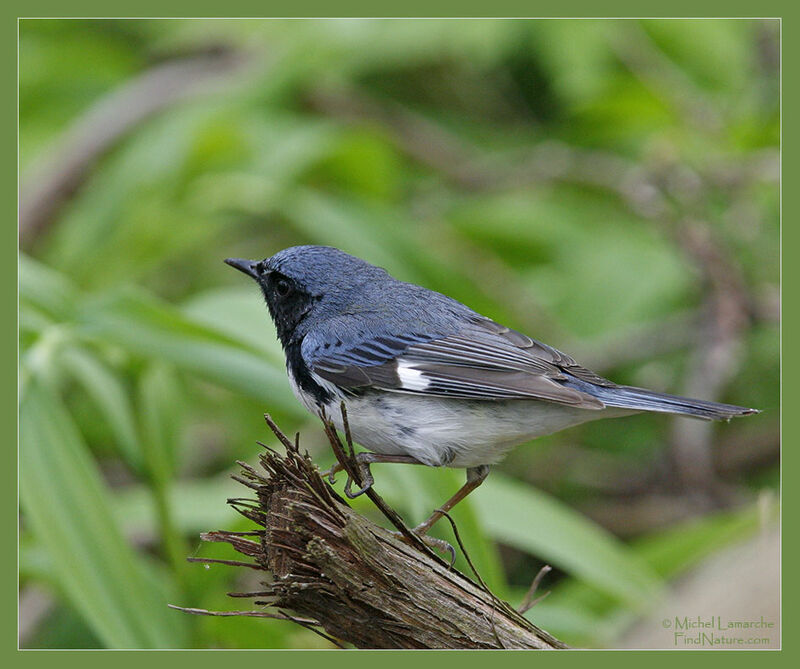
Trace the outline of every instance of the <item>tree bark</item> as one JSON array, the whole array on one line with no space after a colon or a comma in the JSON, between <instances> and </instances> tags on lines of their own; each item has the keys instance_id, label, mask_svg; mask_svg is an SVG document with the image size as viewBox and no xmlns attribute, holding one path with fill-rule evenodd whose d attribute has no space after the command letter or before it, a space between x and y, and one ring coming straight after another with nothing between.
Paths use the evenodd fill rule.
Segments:
<instances>
[{"instance_id":1,"label":"tree bark","mask_svg":"<svg viewBox=\"0 0 800 669\"><path fill-rule=\"evenodd\" d=\"M485 588L454 569L420 544L413 545L358 514L324 481L310 458L273 427L286 448L285 456L268 448L260 457L262 472L242 463L243 475L235 478L256 492L257 500L228 500L238 511L262 527L256 533L210 532L203 535L204 540L228 542L239 552L253 559L252 563L225 561L229 564L248 566L271 574L271 581L265 578L263 590L253 593L236 593L232 596L253 597L257 605L269 604L275 613L252 611L241 614L289 618L305 626L325 630L324 635L339 646L346 642L360 648L505 648L555 649L566 646L536 626ZM297 613L302 619L283 613L284 608ZM328 436L339 440L334 431L328 429ZM399 517L390 512L392 522L397 523ZM212 613L193 609L184 609L193 613ZM335 451L342 456L341 441Z\"/></svg>"}]
</instances>

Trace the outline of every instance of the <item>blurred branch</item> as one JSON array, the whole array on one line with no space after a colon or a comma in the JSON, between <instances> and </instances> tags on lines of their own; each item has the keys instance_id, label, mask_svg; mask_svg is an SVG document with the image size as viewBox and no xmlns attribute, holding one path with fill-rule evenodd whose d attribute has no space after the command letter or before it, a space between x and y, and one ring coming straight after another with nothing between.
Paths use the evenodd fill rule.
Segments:
<instances>
[{"instance_id":1,"label":"blurred branch","mask_svg":"<svg viewBox=\"0 0 800 669\"><path fill-rule=\"evenodd\" d=\"M610 46L624 65L657 97L673 105L691 123L707 131L719 131L723 126L722 116L703 90L693 82L691 78L662 51L638 21L626 21L622 24L626 30L610 31Z\"/></svg>"},{"instance_id":2,"label":"blurred branch","mask_svg":"<svg viewBox=\"0 0 800 669\"><path fill-rule=\"evenodd\" d=\"M582 506L582 512L619 537L631 537L700 516L714 509L735 507L740 504L752 501L753 495L749 489L736 485L739 479L760 469L779 466L780 434L777 429L771 428L763 433L748 433L723 441L712 450L713 477L715 498L699 495L688 495L683 491L669 491L657 470L639 470L628 480L625 475L628 470L622 467L609 475L609 485L604 486L604 492L613 494L595 499ZM615 492L611 486L615 481L619 485ZM718 481L717 475L725 478Z\"/></svg>"},{"instance_id":3,"label":"blurred branch","mask_svg":"<svg viewBox=\"0 0 800 669\"><path fill-rule=\"evenodd\" d=\"M325 87L318 87L309 91L306 96L306 103L313 109L328 116L347 121L368 121L377 122L391 131L400 148L413 159L438 171L457 182L462 186L480 186L480 183L471 183L468 177L460 175L458 167L475 159L473 153L462 140L438 125L400 105L374 100L362 90L351 87L340 87L336 89Z\"/></svg>"},{"instance_id":4,"label":"blurred branch","mask_svg":"<svg viewBox=\"0 0 800 669\"><path fill-rule=\"evenodd\" d=\"M740 269L714 239L709 226L699 221L687 219L678 226L674 236L703 277L705 286L704 321L700 329L701 335L692 354L682 392L687 395L712 400L717 400L738 367L741 351L741 340L749 319L748 300ZM670 454L680 483L686 490L701 494L711 492L715 476L712 458L711 438L713 427L711 423L676 419L673 423Z\"/></svg>"},{"instance_id":5,"label":"blurred branch","mask_svg":"<svg viewBox=\"0 0 800 669\"><path fill-rule=\"evenodd\" d=\"M210 532L203 535L206 541L225 542L254 562L221 561L234 566L242 565L274 575L258 592L231 594L236 597L253 597L255 605L272 607L278 614L265 611L225 612L221 615L253 615L288 618L320 633L317 627L325 630L324 636L338 644L343 640L362 648L564 648L562 643L538 628L504 602L447 565L354 512L321 478L315 464L273 424L272 428L286 449L285 456L269 449L259 457L263 472L241 463L245 471L236 479L255 492L257 500L228 500L242 514L264 528L254 533ZM213 612L185 608L190 613L219 615ZM295 610L302 618L289 617L282 609Z\"/></svg>"},{"instance_id":6,"label":"blurred branch","mask_svg":"<svg viewBox=\"0 0 800 669\"><path fill-rule=\"evenodd\" d=\"M604 188L618 194L635 212L648 218L663 213L668 209L661 186L645 168L634 161L606 151L583 149L555 140L546 141L510 152L487 153L428 118L399 104L373 98L364 90L351 86L319 87L308 91L305 98L308 106L322 114L348 122L376 122L391 133L399 149L418 162L437 171L455 186L471 190L491 190L506 189L554 180L573 182ZM764 149L734 164L727 161L709 165L707 177L713 182L735 187L758 180L777 182L779 159L777 150Z\"/></svg>"},{"instance_id":7,"label":"blurred branch","mask_svg":"<svg viewBox=\"0 0 800 669\"><path fill-rule=\"evenodd\" d=\"M701 328L704 322L704 312L703 307L670 315L659 322L636 326L610 337L605 341L596 341L588 342L580 340L570 341L563 345L564 349L569 351L583 364L601 373L626 365L642 363L657 357L683 350L697 344L701 339ZM752 303L747 303L751 311L750 316L755 322L779 324L779 295L770 291L765 291Z\"/></svg>"},{"instance_id":8,"label":"blurred branch","mask_svg":"<svg viewBox=\"0 0 800 669\"><path fill-rule=\"evenodd\" d=\"M610 338L606 341L589 345L577 341L564 346L565 350L570 350L581 363L601 373L625 365L651 360L656 357L684 349L692 345L696 337L695 327L700 318L699 310L680 312L667 317L657 324L649 323L645 325L631 328Z\"/></svg>"},{"instance_id":9,"label":"blurred branch","mask_svg":"<svg viewBox=\"0 0 800 669\"><path fill-rule=\"evenodd\" d=\"M716 445L714 451L714 460L717 471L727 477L739 477L765 467L777 467L780 463L780 456L781 434L778 426L771 426L766 430L758 432L744 431L738 434L734 435Z\"/></svg>"},{"instance_id":10,"label":"blurred branch","mask_svg":"<svg viewBox=\"0 0 800 669\"><path fill-rule=\"evenodd\" d=\"M683 521L703 515L718 507L706 499L696 500L684 494L678 494L655 492L650 492L634 498L625 498L596 500L581 506L581 511L593 520L617 536L623 538L629 538L666 528Z\"/></svg>"},{"instance_id":11,"label":"blurred branch","mask_svg":"<svg viewBox=\"0 0 800 669\"><path fill-rule=\"evenodd\" d=\"M146 119L168 107L193 96L212 93L246 65L249 60L241 53L221 48L178 61L172 61L156 66L124 84L99 100L64 133L58 148L48 153L46 164L38 174L26 175L23 179L19 220L19 237L21 246L27 251L52 222L65 201L84 183L96 161L117 144L121 138Z\"/></svg>"}]
</instances>

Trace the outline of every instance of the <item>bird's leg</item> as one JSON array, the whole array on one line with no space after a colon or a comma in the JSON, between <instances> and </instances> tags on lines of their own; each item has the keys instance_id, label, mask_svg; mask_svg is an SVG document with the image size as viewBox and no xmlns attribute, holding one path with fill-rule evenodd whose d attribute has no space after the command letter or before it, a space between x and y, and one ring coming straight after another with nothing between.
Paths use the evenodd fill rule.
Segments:
<instances>
[{"instance_id":1,"label":"bird's leg","mask_svg":"<svg viewBox=\"0 0 800 669\"><path fill-rule=\"evenodd\" d=\"M455 560L455 550L450 544L440 539L427 536L427 533L435 523L474 490L481 485L488 475L489 471L488 464L475 467L467 468L467 480L463 486L425 521L411 530L426 544L443 552L448 552L451 556L451 565ZM366 492L375 482L370 470L370 465L374 463L426 464L410 456L404 455L390 455L367 452L356 453L355 459L361 471L364 481L363 487L355 492L351 491L352 479L349 475L344 490L347 497L351 499L355 498ZM344 470L343 465L338 462L322 475L328 477L329 482L334 483L333 475ZM405 537L399 532L391 533L405 541Z\"/></svg>"},{"instance_id":2,"label":"bird's leg","mask_svg":"<svg viewBox=\"0 0 800 669\"><path fill-rule=\"evenodd\" d=\"M351 491L352 479L349 475L344 490L347 497L351 499L355 498L366 492L374 482L374 478L371 474L370 465L374 463L390 463L423 464L415 458L405 455L395 455L381 454L369 452L363 452L356 454L355 458L364 479L364 484L362 488L353 493ZM334 483L334 474L344 469L341 463L336 462L328 471L323 473L323 476L327 476L330 483Z\"/></svg>"},{"instance_id":3,"label":"bird's leg","mask_svg":"<svg viewBox=\"0 0 800 669\"><path fill-rule=\"evenodd\" d=\"M412 530L416 534L423 537L442 516L448 512L474 490L481 485L488 475L490 469L488 465L482 465L475 467L467 468L467 479L464 485L449 499L438 509L434 511L430 517Z\"/></svg>"},{"instance_id":4,"label":"bird's leg","mask_svg":"<svg viewBox=\"0 0 800 669\"><path fill-rule=\"evenodd\" d=\"M427 536L427 533L435 523L481 484L487 477L490 469L488 465L482 465L477 467L467 468L467 480L463 486L425 521L411 530L415 534L425 543L432 548L449 553L451 558L450 562L451 566L455 562L456 552L452 545L445 541L434 537ZM392 533L405 542L407 538L397 531Z\"/></svg>"},{"instance_id":5,"label":"bird's leg","mask_svg":"<svg viewBox=\"0 0 800 669\"><path fill-rule=\"evenodd\" d=\"M385 455L369 452L361 452L355 455L356 460L359 464L368 465L374 463L390 462L394 463L417 464L425 464L410 456L398 455ZM328 470L321 473L322 476L327 477L333 482L331 478L337 473L344 470L344 467L339 461Z\"/></svg>"},{"instance_id":6,"label":"bird's leg","mask_svg":"<svg viewBox=\"0 0 800 669\"><path fill-rule=\"evenodd\" d=\"M357 464L361 470L364 481L363 487L355 493L351 492L352 477L348 476L344 491L347 497L352 499L366 492L375 482L370 470L370 465L374 463L426 464L410 456L402 455L387 455L368 452L359 452L355 457ZM448 543L440 539L426 536L424 532L419 534L421 540L429 546L440 551L449 553L451 557L451 566L455 561L455 549ZM337 462L327 471L321 474L327 477L331 485L335 482L332 476L345 469L341 463ZM445 503L450 505L443 510L447 511L460 500L454 498ZM408 540L402 533L395 531L391 533L404 541ZM480 483L476 483L468 490L462 494L461 499Z\"/></svg>"}]
</instances>

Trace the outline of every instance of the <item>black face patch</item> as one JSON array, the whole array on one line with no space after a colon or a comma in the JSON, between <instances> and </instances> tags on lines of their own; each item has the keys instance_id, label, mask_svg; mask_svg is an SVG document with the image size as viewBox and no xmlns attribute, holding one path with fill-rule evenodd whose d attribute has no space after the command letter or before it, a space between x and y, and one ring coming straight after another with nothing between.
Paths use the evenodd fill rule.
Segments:
<instances>
[{"instance_id":1,"label":"black face patch","mask_svg":"<svg viewBox=\"0 0 800 669\"><path fill-rule=\"evenodd\" d=\"M323 406L329 403L333 397L331 393L315 381L301 354L301 340L291 342L285 346L285 351L287 368L297 384L303 392L312 396L318 405Z\"/></svg>"},{"instance_id":2,"label":"black face patch","mask_svg":"<svg viewBox=\"0 0 800 669\"><path fill-rule=\"evenodd\" d=\"M300 322L306 317L314 302L314 298L305 291L293 280L277 272L271 272L260 281L261 287L280 340L285 350L292 340L296 329Z\"/></svg>"}]
</instances>

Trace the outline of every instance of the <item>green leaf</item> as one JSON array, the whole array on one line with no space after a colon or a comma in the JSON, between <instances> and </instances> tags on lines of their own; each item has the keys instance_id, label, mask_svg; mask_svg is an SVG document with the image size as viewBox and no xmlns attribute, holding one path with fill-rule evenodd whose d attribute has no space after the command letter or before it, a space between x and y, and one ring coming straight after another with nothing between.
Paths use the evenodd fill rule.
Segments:
<instances>
[{"instance_id":1,"label":"green leaf","mask_svg":"<svg viewBox=\"0 0 800 669\"><path fill-rule=\"evenodd\" d=\"M558 587L550 589L545 581L543 592L551 591L549 595L526 613L526 617L536 624L571 646L580 648L605 646L613 634L605 620L588 609L577 606L572 602L563 603L559 597L560 591ZM521 601L525 594L521 591L516 601Z\"/></svg>"},{"instance_id":2,"label":"green leaf","mask_svg":"<svg viewBox=\"0 0 800 669\"><path fill-rule=\"evenodd\" d=\"M104 417L115 438L116 443L126 461L137 471L141 471L143 458L133 410L127 390L121 380L100 360L85 349L72 346L63 349L55 361L62 366L81 384Z\"/></svg>"},{"instance_id":3,"label":"green leaf","mask_svg":"<svg viewBox=\"0 0 800 669\"><path fill-rule=\"evenodd\" d=\"M633 541L630 549L663 578L675 579L717 551L748 538L766 522L773 521L777 510L773 500L764 497L765 505L755 505L734 511L724 511L692 519ZM573 578L569 578L557 583L550 596L532 611L531 619L570 642L588 645L611 645L636 618L636 613L593 584ZM582 629L566 625L562 614L567 611L576 612L593 617L593 622Z\"/></svg>"},{"instance_id":4,"label":"green leaf","mask_svg":"<svg viewBox=\"0 0 800 669\"><path fill-rule=\"evenodd\" d=\"M30 305L23 304L20 308L20 312L19 323L21 339L23 348L26 348L36 338L31 335L39 335L46 329L53 324L52 319L36 308Z\"/></svg>"},{"instance_id":5,"label":"green leaf","mask_svg":"<svg viewBox=\"0 0 800 669\"><path fill-rule=\"evenodd\" d=\"M170 487L169 492L170 513L176 528L183 534L194 534L214 528L231 528L240 523L241 517L225 501L231 497L242 496L243 487L226 475L211 478L175 481ZM152 491L143 485L131 485L122 490L114 496L111 508L114 516L129 536L148 537L154 536L158 529L155 522L157 514L156 502L153 498Z\"/></svg>"},{"instance_id":6,"label":"green leaf","mask_svg":"<svg viewBox=\"0 0 800 669\"><path fill-rule=\"evenodd\" d=\"M187 582L186 546L180 532L175 526L174 511L169 501L169 491L174 479L177 461L177 451L180 444L179 430L183 405L179 388L172 368L160 363L155 363L146 368L139 381L139 403L144 461L155 505L163 551L170 562L176 578L185 594Z\"/></svg>"},{"instance_id":7,"label":"green leaf","mask_svg":"<svg viewBox=\"0 0 800 669\"><path fill-rule=\"evenodd\" d=\"M268 403L271 408L278 408L292 415L302 415L302 408L290 394L283 368L267 360L263 353L248 343L233 338L197 322L178 310L140 291L126 289L85 306L81 320L83 333L115 344L145 359L166 361L228 388Z\"/></svg>"},{"instance_id":8,"label":"green leaf","mask_svg":"<svg viewBox=\"0 0 800 669\"><path fill-rule=\"evenodd\" d=\"M171 595L126 542L110 511L110 497L76 427L58 399L33 379L26 388L21 407L20 492L25 521L49 554L58 583L98 636L110 648L162 648L183 646L186 641L184 622L167 608Z\"/></svg>"},{"instance_id":9,"label":"green leaf","mask_svg":"<svg viewBox=\"0 0 800 669\"><path fill-rule=\"evenodd\" d=\"M166 483L173 477L178 457L180 416L184 404L181 398L181 391L174 373L170 367L157 363L149 366L142 375L139 382L139 408L143 449L148 471L155 480Z\"/></svg>"},{"instance_id":10,"label":"green leaf","mask_svg":"<svg viewBox=\"0 0 800 669\"><path fill-rule=\"evenodd\" d=\"M656 573L630 549L604 530L570 508L535 488L494 473L473 496L472 502L482 523L496 540L528 552L615 597L637 608L644 608L660 594L663 584Z\"/></svg>"},{"instance_id":11,"label":"green leaf","mask_svg":"<svg viewBox=\"0 0 800 669\"><path fill-rule=\"evenodd\" d=\"M633 548L654 569L665 578L674 578L712 554L738 541L742 541L749 537L763 525L765 520L773 520L777 513L777 506L773 497L765 497L766 504L762 506L754 505L740 510L719 512L687 521L638 539L634 543Z\"/></svg>"},{"instance_id":12,"label":"green leaf","mask_svg":"<svg viewBox=\"0 0 800 669\"><path fill-rule=\"evenodd\" d=\"M79 293L67 277L22 253L19 258L19 282L20 300L35 306L44 313L59 319L64 319L72 313L79 298Z\"/></svg>"},{"instance_id":13,"label":"green leaf","mask_svg":"<svg viewBox=\"0 0 800 669\"><path fill-rule=\"evenodd\" d=\"M203 292L193 297L182 305L182 311L192 319L234 339L263 352L269 361L280 367L285 364L285 359L261 294L256 285L252 283L241 288L222 288Z\"/></svg>"}]
</instances>

